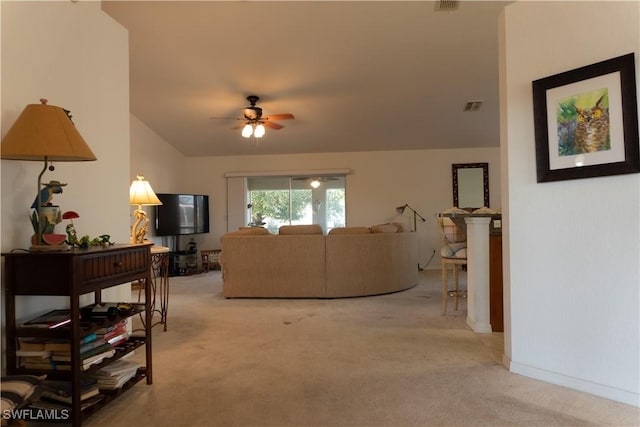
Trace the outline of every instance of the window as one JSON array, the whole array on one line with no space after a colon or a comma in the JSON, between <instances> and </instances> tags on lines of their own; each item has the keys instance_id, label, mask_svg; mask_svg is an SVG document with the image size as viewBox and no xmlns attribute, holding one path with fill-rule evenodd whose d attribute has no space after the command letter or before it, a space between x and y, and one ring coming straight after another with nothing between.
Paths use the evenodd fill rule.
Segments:
<instances>
[{"instance_id":1,"label":"window","mask_svg":"<svg viewBox=\"0 0 640 427\"><path fill-rule=\"evenodd\" d=\"M277 176L255 176L247 177L248 224L252 226L263 226L273 233L277 233L280 226L285 225L310 224L319 224L325 232L336 227L344 227L346 223L345 210L345 175L336 175L334 176L293 176L289 177Z\"/></svg>"}]
</instances>

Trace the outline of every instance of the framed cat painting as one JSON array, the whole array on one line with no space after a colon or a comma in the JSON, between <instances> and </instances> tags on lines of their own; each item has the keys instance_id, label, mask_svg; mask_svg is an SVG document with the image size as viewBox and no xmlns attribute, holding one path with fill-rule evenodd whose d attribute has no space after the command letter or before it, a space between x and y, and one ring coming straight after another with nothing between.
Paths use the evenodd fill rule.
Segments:
<instances>
[{"instance_id":1,"label":"framed cat painting","mask_svg":"<svg viewBox=\"0 0 640 427\"><path fill-rule=\"evenodd\" d=\"M633 53L540 79L532 81L537 173L537 182L543 182L623 174L640 172L640 158L634 57Z\"/></svg>"}]
</instances>

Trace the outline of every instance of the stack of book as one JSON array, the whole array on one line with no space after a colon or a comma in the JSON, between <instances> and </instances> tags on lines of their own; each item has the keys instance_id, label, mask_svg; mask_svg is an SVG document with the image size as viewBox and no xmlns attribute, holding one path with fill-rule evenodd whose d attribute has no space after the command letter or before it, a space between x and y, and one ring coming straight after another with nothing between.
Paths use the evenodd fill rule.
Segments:
<instances>
[{"instance_id":1,"label":"stack of book","mask_svg":"<svg viewBox=\"0 0 640 427\"><path fill-rule=\"evenodd\" d=\"M115 390L120 388L128 381L136 375L138 369L141 366L139 362L121 359L89 375L89 377L96 380L100 390Z\"/></svg>"},{"instance_id":2,"label":"stack of book","mask_svg":"<svg viewBox=\"0 0 640 427\"><path fill-rule=\"evenodd\" d=\"M51 351L46 351L42 345L39 350L30 349L33 346L28 346L29 350L20 345L20 349L16 351L16 356L18 356L21 366L28 369L55 369L55 364L52 364L51 357Z\"/></svg>"},{"instance_id":3,"label":"stack of book","mask_svg":"<svg viewBox=\"0 0 640 427\"><path fill-rule=\"evenodd\" d=\"M86 370L91 366L95 364L100 363L106 358L112 357L116 352L112 347L96 334L92 333L81 340L80 349L80 357L82 364L82 370ZM52 351L51 360L57 364L55 368L60 369L60 366L70 366L71 358L71 343L67 341L60 341L45 343L45 348Z\"/></svg>"},{"instance_id":4,"label":"stack of book","mask_svg":"<svg viewBox=\"0 0 640 427\"><path fill-rule=\"evenodd\" d=\"M20 359L20 365L25 368L30 369L71 370L71 344L68 339L52 340L44 340L36 338L20 339L19 346L19 350L15 353ZM115 353L115 349L113 345L105 340L103 336L96 333L91 333L83 338L80 343L80 356L82 363L82 370L86 370L91 366L95 364L100 363L106 358L112 357Z\"/></svg>"},{"instance_id":5,"label":"stack of book","mask_svg":"<svg viewBox=\"0 0 640 427\"><path fill-rule=\"evenodd\" d=\"M20 366L27 369L50 370L56 370L56 364L52 360L52 351L45 348L46 340L42 338L22 338L18 343L18 350L16 351L16 355L19 359Z\"/></svg>"},{"instance_id":6,"label":"stack of book","mask_svg":"<svg viewBox=\"0 0 640 427\"><path fill-rule=\"evenodd\" d=\"M99 329L96 332L97 337L101 339L105 342L109 344L114 348L119 346L128 340L129 334L126 327L127 323L126 319L107 327Z\"/></svg>"}]
</instances>

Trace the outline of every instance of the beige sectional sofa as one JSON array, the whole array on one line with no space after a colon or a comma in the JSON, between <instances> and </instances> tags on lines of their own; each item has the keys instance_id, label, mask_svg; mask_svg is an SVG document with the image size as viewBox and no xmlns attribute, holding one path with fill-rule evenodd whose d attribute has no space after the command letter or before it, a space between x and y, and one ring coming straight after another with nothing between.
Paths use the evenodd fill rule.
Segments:
<instances>
[{"instance_id":1,"label":"beige sectional sofa","mask_svg":"<svg viewBox=\"0 0 640 427\"><path fill-rule=\"evenodd\" d=\"M415 233L398 231L397 226L385 225L368 228L358 227L335 229L325 236L319 226L288 226L281 228L278 235L269 234L265 229L249 229L225 234L222 238L222 252L220 258L223 277L223 293L226 298L249 297L282 298L329 298L374 295L404 290L416 286L418 277L417 240Z\"/></svg>"}]
</instances>

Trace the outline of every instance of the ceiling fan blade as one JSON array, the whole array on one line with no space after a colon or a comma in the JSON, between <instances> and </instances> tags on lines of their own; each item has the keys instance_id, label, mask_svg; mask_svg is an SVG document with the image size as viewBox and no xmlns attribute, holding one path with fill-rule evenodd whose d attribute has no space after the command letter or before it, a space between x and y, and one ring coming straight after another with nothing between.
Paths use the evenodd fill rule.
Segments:
<instances>
[{"instance_id":1,"label":"ceiling fan blade","mask_svg":"<svg viewBox=\"0 0 640 427\"><path fill-rule=\"evenodd\" d=\"M295 118L293 114L286 113L288 114L272 114L268 115L263 118L265 120L284 120L295 119Z\"/></svg>"},{"instance_id":2,"label":"ceiling fan blade","mask_svg":"<svg viewBox=\"0 0 640 427\"><path fill-rule=\"evenodd\" d=\"M262 121L261 119L260 123L267 127L277 130L278 130L285 127L277 123L269 121Z\"/></svg>"}]
</instances>

